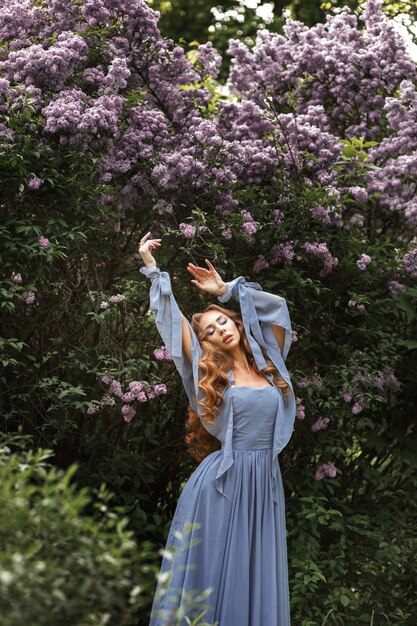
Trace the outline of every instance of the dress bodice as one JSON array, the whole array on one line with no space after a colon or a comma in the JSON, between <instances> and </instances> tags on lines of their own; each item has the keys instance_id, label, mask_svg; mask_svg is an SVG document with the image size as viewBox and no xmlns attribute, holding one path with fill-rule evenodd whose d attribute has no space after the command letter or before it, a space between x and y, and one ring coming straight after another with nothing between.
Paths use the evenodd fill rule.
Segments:
<instances>
[{"instance_id":1,"label":"dress bodice","mask_svg":"<svg viewBox=\"0 0 417 626\"><path fill-rule=\"evenodd\" d=\"M234 426L232 444L233 449L259 449L272 448L275 420L277 412L280 393L276 387L269 386L260 388L245 387L232 387L231 390L234 415Z\"/></svg>"}]
</instances>

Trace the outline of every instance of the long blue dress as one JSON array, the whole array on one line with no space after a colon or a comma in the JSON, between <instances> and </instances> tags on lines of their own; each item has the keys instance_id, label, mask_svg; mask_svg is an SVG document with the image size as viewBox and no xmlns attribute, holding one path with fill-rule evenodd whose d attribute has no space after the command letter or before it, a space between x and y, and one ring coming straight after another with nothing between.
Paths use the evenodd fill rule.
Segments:
<instances>
[{"instance_id":1,"label":"long blue dress","mask_svg":"<svg viewBox=\"0 0 417 626\"><path fill-rule=\"evenodd\" d=\"M285 398L273 382L272 375L266 375L264 387L235 386L232 371L228 372L229 382L223 393L224 402L213 425L202 425L221 441L221 449L209 454L191 475L181 493L167 540L152 609L150 626L184 626L200 616L199 626L206 624L221 626L290 626L290 617L284 493L278 455L292 436L296 407L292 385L285 363L291 343L291 324L285 299L263 291L258 283L248 283L242 276L228 283L227 293L217 299L223 303L233 297L239 301L242 319L252 352L260 370L267 365L258 345L262 345L284 379L290 385L292 393ZM140 271L151 279L150 304L157 327L166 346L171 352L191 405L198 412L202 392L197 385L200 373L198 362L202 355L201 347L189 322L192 337L191 364L182 351L182 316L172 292L169 274L156 267L149 269L143 266ZM285 339L282 354L270 324L285 328Z\"/></svg>"}]
</instances>

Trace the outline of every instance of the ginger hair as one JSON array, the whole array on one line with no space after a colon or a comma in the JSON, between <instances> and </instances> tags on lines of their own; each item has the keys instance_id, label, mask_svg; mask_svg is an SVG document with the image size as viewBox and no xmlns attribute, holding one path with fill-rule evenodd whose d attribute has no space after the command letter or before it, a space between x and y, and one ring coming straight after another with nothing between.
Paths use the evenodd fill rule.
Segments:
<instances>
[{"instance_id":1,"label":"ginger hair","mask_svg":"<svg viewBox=\"0 0 417 626\"><path fill-rule=\"evenodd\" d=\"M227 371L233 367L233 358L225 351L204 339L200 323L201 318L205 312L213 310L218 311L233 320L237 327L240 335L240 343L247 357L250 364L257 373L264 374L272 374L274 383L281 391L284 398L292 393L291 388L279 374L277 369L273 363L267 356L265 350L260 346L268 366L261 371L257 366L250 347L241 317L238 313L211 303L203 312L193 314L191 321L191 325L196 334L203 351L203 355L199 362L199 366L203 374L197 385L204 392L204 398L199 401L204 413L199 415L189 404L185 428L186 432L185 439L187 446L187 452L199 461L202 460L212 452L220 448L220 441L214 436L209 433L202 423L201 419L208 425L213 424L224 401L222 393L229 382Z\"/></svg>"}]
</instances>

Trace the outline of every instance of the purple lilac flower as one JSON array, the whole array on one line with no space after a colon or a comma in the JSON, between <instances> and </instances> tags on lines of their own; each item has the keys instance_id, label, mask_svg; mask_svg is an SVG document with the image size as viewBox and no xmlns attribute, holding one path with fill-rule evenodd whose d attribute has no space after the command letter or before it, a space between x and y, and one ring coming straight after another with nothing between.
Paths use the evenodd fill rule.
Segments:
<instances>
[{"instance_id":1,"label":"purple lilac flower","mask_svg":"<svg viewBox=\"0 0 417 626\"><path fill-rule=\"evenodd\" d=\"M328 426L330 419L326 417L320 417L312 424L311 429L314 433L320 430L326 429Z\"/></svg>"},{"instance_id":2,"label":"purple lilac flower","mask_svg":"<svg viewBox=\"0 0 417 626\"><path fill-rule=\"evenodd\" d=\"M366 190L366 189L363 188L358 186L348 187L348 192L359 202L366 202L368 198L368 194Z\"/></svg>"},{"instance_id":3,"label":"purple lilac flower","mask_svg":"<svg viewBox=\"0 0 417 626\"><path fill-rule=\"evenodd\" d=\"M405 254L402 259L405 271L409 273L412 277L417 277L417 246Z\"/></svg>"},{"instance_id":4,"label":"purple lilac flower","mask_svg":"<svg viewBox=\"0 0 417 626\"><path fill-rule=\"evenodd\" d=\"M139 381L131 381L133 382L129 383L129 388L136 396L141 392L143 388L143 384Z\"/></svg>"},{"instance_id":5,"label":"purple lilac flower","mask_svg":"<svg viewBox=\"0 0 417 626\"><path fill-rule=\"evenodd\" d=\"M321 205L316 205L310 209L311 215L317 220L323 223L324 224L330 224L331 220L329 213L329 209L328 208Z\"/></svg>"},{"instance_id":6,"label":"purple lilac flower","mask_svg":"<svg viewBox=\"0 0 417 626\"><path fill-rule=\"evenodd\" d=\"M69 31L59 33L55 43L45 49L42 45L37 43L26 46L19 50L10 52L6 61L2 64L8 78L29 85L34 85L39 88L49 88L57 91L63 88L66 81L86 58L88 46L81 36Z\"/></svg>"},{"instance_id":7,"label":"purple lilac flower","mask_svg":"<svg viewBox=\"0 0 417 626\"><path fill-rule=\"evenodd\" d=\"M249 211L246 210L240 211L243 218L244 222L252 222L254 221L252 215Z\"/></svg>"},{"instance_id":8,"label":"purple lilac flower","mask_svg":"<svg viewBox=\"0 0 417 626\"><path fill-rule=\"evenodd\" d=\"M127 86L131 72L127 65L126 59L122 58L114 58L110 63L107 75L102 82L102 86L106 94L116 94Z\"/></svg>"},{"instance_id":9,"label":"purple lilac flower","mask_svg":"<svg viewBox=\"0 0 417 626\"><path fill-rule=\"evenodd\" d=\"M396 295L406 290L407 288L405 285L395 280L389 281L388 288L388 289L391 295Z\"/></svg>"},{"instance_id":10,"label":"purple lilac flower","mask_svg":"<svg viewBox=\"0 0 417 626\"><path fill-rule=\"evenodd\" d=\"M111 406L115 405L115 399L107 394L102 397L101 403L106 406Z\"/></svg>"},{"instance_id":11,"label":"purple lilac flower","mask_svg":"<svg viewBox=\"0 0 417 626\"><path fill-rule=\"evenodd\" d=\"M50 246L50 240L42 235L38 238L37 244L38 243L39 246L46 249Z\"/></svg>"},{"instance_id":12,"label":"purple lilac flower","mask_svg":"<svg viewBox=\"0 0 417 626\"><path fill-rule=\"evenodd\" d=\"M148 399L146 393L142 391L136 393L136 397L139 402L146 402Z\"/></svg>"},{"instance_id":13,"label":"purple lilac flower","mask_svg":"<svg viewBox=\"0 0 417 626\"><path fill-rule=\"evenodd\" d=\"M297 383L297 387L301 389L306 388L310 385L310 381L307 377L300 379Z\"/></svg>"},{"instance_id":14,"label":"purple lilac flower","mask_svg":"<svg viewBox=\"0 0 417 626\"><path fill-rule=\"evenodd\" d=\"M289 241L282 243L277 243L272 246L270 253L270 261L272 265L281 264L287 265L291 265L293 261L295 255L293 241Z\"/></svg>"},{"instance_id":15,"label":"purple lilac flower","mask_svg":"<svg viewBox=\"0 0 417 626\"><path fill-rule=\"evenodd\" d=\"M223 238L228 240L232 238L232 232L230 228L224 228L221 230L221 234Z\"/></svg>"},{"instance_id":16,"label":"purple lilac flower","mask_svg":"<svg viewBox=\"0 0 417 626\"><path fill-rule=\"evenodd\" d=\"M195 237L196 233L196 228L193 226L189 224L184 223L180 223L179 225L179 229L186 238L192 239Z\"/></svg>"},{"instance_id":17,"label":"purple lilac flower","mask_svg":"<svg viewBox=\"0 0 417 626\"><path fill-rule=\"evenodd\" d=\"M371 261L372 260L370 256L366 254L363 253L360 258L356 263L356 264L361 271L365 270L367 266Z\"/></svg>"},{"instance_id":18,"label":"purple lilac flower","mask_svg":"<svg viewBox=\"0 0 417 626\"><path fill-rule=\"evenodd\" d=\"M109 391L122 398L123 392L120 382L116 380L112 380L110 384Z\"/></svg>"},{"instance_id":19,"label":"purple lilac flower","mask_svg":"<svg viewBox=\"0 0 417 626\"><path fill-rule=\"evenodd\" d=\"M268 262L263 255L260 255L254 265L253 268L254 273L260 273L261 271L270 267Z\"/></svg>"},{"instance_id":20,"label":"purple lilac flower","mask_svg":"<svg viewBox=\"0 0 417 626\"><path fill-rule=\"evenodd\" d=\"M167 392L167 388L165 384L161 383L157 384L153 387L153 392L155 396L165 395Z\"/></svg>"},{"instance_id":21,"label":"purple lilac flower","mask_svg":"<svg viewBox=\"0 0 417 626\"><path fill-rule=\"evenodd\" d=\"M148 400L151 400L155 398L156 396L156 395L152 389L149 389L146 393Z\"/></svg>"},{"instance_id":22,"label":"purple lilac flower","mask_svg":"<svg viewBox=\"0 0 417 626\"><path fill-rule=\"evenodd\" d=\"M87 408L87 414L95 414L100 411L100 407L97 405L93 405Z\"/></svg>"},{"instance_id":23,"label":"purple lilac flower","mask_svg":"<svg viewBox=\"0 0 417 626\"><path fill-rule=\"evenodd\" d=\"M12 271L11 278L13 281L19 284L22 283L22 277L20 273L16 273L15 271Z\"/></svg>"},{"instance_id":24,"label":"purple lilac flower","mask_svg":"<svg viewBox=\"0 0 417 626\"><path fill-rule=\"evenodd\" d=\"M363 396L360 396L357 401L353 404L352 409L352 413L354 414L358 414L361 412L362 412L365 407L365 401Z\"/></svg>"},{"instance_id":25,"label":"purple lilac flower","mask_svg":"<svg viewBox=\"0 0 417 626\"><path fill-rule=\"evenodd\" d=\"M110 304L106 301L102 301L99 306L100 306L100 309L107 309L109 305Z\"/></svg>"},{"instance_id":26,"label":"purple lilac flower","mask_svg":"<svg viewBox=\"0 0 417 626\"><path fill-rule=\"evenodd\" d=\"M341 395L342 397L345 402L350 403L352 400L352 393L345 388L343 390L342 388Z\"/></svg>"},{"instance_id":27,"label":"purple lilac flower","mask_svg":"<svg viewBox=\"0 0 417 626\"><path fill-rule=\"evenodd\" d=\"M364 304L362 304L358 303L355 299L350 299L348 302L348 307L351 308L355 308L359 311L363 312L365 309L365 308Z\"/></svg>"},{"instance_id":28,"label":"purple lilac flower","mask_svg":"<svg viewBox=\"0 0 417 626\"><path fill-rule=\"evenodd\" d=\"M136 413L135 409L131 406L127 404L126 404L122 406L121 412L123 416L124 421L128 423L135 417Z\"/></svg>"},{"instance_id":29,"label":"purple lilac flower","mask_svg":"<svg viewBox=\"0 0 417 626\"><path fill-rule=\"evenodd\" d=\"M257 227L254 221L248 221L243 224L242 228L245 233L250 235L256 233L257 231Z\"/></svg>"},{"instance_id":30,"label":"purple lilac flower","mask_svg":"<svg viewBox=\"0 0 417 626\"><path fill-rule=\"evenodd\" d=\"M216 78L219 72L221 66L222 58L216 51L213 47L212 42L207 42L207 43L199 45L198 49L197 60L201 65L202 67L201 73L203 78L210 76Z\"/></svg>"},{"instance_id":31,"label":"purple lilac flower","mask_svg":"<svg viewBox=\"0 0 417 626\"><path fill-rule=\"evenodd\" d=\"M279 209L275 209L273 212L273 227L276 228L281 224L285 217L283 211Z\"/></svg>"},{"instance_id":32,"label":"purple lilac flower","mask_svg":"<svg viewBox=\"0 0 417 626\"><path fill-rule=\"evenodd\" d=\"M301 399L297 397L296 400L297 408L296 413L296 417L301 420L303 420L305 417L305 407L302 403L302 401Z\"/></svg>"},{"instance_id":33,"label":"purple lilac flower","mask_svg":"<svg viewBox=\"0 0 417 626\"><path fill-rule=\"evenodd\" d=\"M29 291L26 296L25 300L26 304L30 304L29 305L34 303L36 298L35 293L31 291Z\"/></svg>"},{"instance_id":34,"label":"purple lilac flower","mask_svg":"<svg viewBox=\"0 0 417 626\"><path fill-rule=\"evenodd\" d=\"M112 380L112 378L108 375L103 375L101 379L101 381L105 384L110 384Z\"/></svg>"},{"instance_id":35,"label":"purple lilac flower","mask_svg":"<svg viewBox=\"0 0 417 626\"><path fill-rule=\"evenodd\" d=\"M333 478L336 476L336 469L335 465L331 462L327 462L319 466L316 471L315 475L315 479L319 481L320 480L321 480L326 476Z\"/></svg>"},{"instance_id":36,"label":"purple lilac flower","mask_svg":"<svg viewBox=\"0 0 417 626\"><path fill-rule=\"evenodd\" d=\"M161 347L154 350L153 354L156 360L165 361L172 361L173 359L172 355L169 351L165 346L161 346Z\"/></svg>"},{"instance_id":37,"label":"purple lilac flower","mask_svg":"<svg viewBox=\"0 0 417 626\"><path fill-rule=\"evenodd\" d=\"M292 331L291 334L291 341L294 342L298 341L298 335L297 331Z\"/></svg>"},{"instance_id":38,"label":"purple lilac flower","mask_svg":"<svg viewBox=\"0 0 417 626\"><path fill-rule=\"evenodd\" d=\"M323 386L324 381L318 372L315 372L314 374L311 382L319 386Z\"/></svg>"},{"instance_id":39,"label":"purple lilac flower","mask_svg":"<svg viewBox=\"0 0 417 626\"><path fill-rule=\"evenodd\" d=\"M35 176L28 180L28 188L32 190L36 190L39 189L42 184L43 181L38 177Z\"/></svg>"},{"instance_id":40,"label":"purple lilac flower","mask_svg":"<svg viewBox=\"0 0 417 626\"><path fill-rule=\"evenodd\" d=\"M124 402L128 403L134 401L136 398L136 394L131 391L130 391L123 394L122 394L121 398Z\"/></svg>"},{"instance_id":41,"label":"purple lilac flower","mask_svg":"<svg viewBox=\"0 0 417 626\"><path fill-rule=\"evenodd\" d=\"M316 243L318 242L306 242L302 245L306 251L311 254L322 258L324 262L323 268L320 270L319 275L320 277L324 277L328 275L338 264L338 259L332 256L330 252L326 243L324 242Z\"/></svg>"},{"instance_id":42,"label":"purple lilac flower","mask_svg":"<svg viewBox=\"0 0 417 626\"><path fill-rule=\"evenodd\" d=\"M122 294L117 294L115 295L110 297L109 300L110 302L115 303L119 303L125 300L125 296Z\"/></svg>"},{"instance_id":43,"label":"purple lilac flower","mask_svg":"<svg viewBox=\"0 0 417 626\"><path fill-rule=\"evenodd\" d=\"M354 226L362 227L364 223L364 218L361 214L357 213L354 213L350 219L350 223L353 227Z\"/></svg>"}]
</instances>

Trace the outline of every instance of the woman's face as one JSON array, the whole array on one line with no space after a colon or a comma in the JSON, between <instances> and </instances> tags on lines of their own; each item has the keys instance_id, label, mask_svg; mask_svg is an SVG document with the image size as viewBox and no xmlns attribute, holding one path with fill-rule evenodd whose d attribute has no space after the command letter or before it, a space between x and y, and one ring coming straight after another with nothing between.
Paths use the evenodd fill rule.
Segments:
<instances>
[{"instance_id":1,"label":"woman's face","mask_svg":"<svg viewBox=\"0 0 417 626\"><path fill-rule=\"evenodd\" d=\"M211 343L227 351L228 351L237 346L240 340L240 334L238 328L232 319L218 311L214 310L204 313L200 319L200 326L202 334L202 339Z\"/></svg>"}]
</instances>

